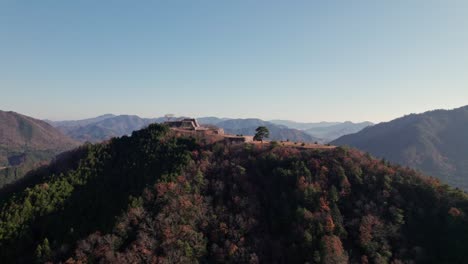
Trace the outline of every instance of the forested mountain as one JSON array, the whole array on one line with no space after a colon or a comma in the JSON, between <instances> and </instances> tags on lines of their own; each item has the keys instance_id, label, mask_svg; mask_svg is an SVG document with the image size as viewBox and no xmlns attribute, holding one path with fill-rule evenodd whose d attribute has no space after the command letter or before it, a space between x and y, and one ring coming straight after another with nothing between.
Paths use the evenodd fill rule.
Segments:
<instances>
[{"instance_id":1,"label":"forested mountain","mask_svg":"<svg viewBox=\"0 0 468 264\"><path fill-rule=\"evenodd\" d=\"M369 122L354 123L349 121L333 125L327 126L316 127L305 130L305 132L315 137L323 139L326 143L348 134L352 134L358 132L367 127L374 125L373 123Z\"/></svg>"},{"instance_id":2,"label":"forested mountain","mask_svg":"<svg viewBox=\"0 0 468 264\"><path fill-rule=\"evenodd\" d=\"M176 137L164 126L153 124L147 128L133 133L131 137L115 138L106 143L82 146L48 167L37 172L34 182L23 182L23 186L0 200L0 258L3 263L63 262L72 263L349 263L468 263L468 252L464 249L468 243L468 199L466 194L441 184L436 179L423 177L415 171L376 160L355 150L340 148L325 151L287 147L265 144L205 145L190 138Z\"/></svg>"},{"instance_id":3,"label":"forested mountain","mask_svg":"<svg viewBox=\"0 0 468 264\"><path fill-rule=\"evenodd\" d=\"M355 147L387 160L418 169L425 173L439 178L448 184L468 190L468 106L450 110L437 110L419 114L414 114L402 117L389 122L379 124L365 129L358 133L341 137L331 143L335 145L347 145Z\"/></svg>"},{"instance_id":4,"label":"forested mountain","mask_svg":"<svg viewBox=\"0 0 468 264\"><path fill-rule=\"evenodd\" d=\"M78 143L67 137L47 123L36 119L13 112L0 111L0 188L7 184L23 177L27 171L41 164L49 161L57 154L64 151L78 146Z\"/></svg>"}]
</instances>

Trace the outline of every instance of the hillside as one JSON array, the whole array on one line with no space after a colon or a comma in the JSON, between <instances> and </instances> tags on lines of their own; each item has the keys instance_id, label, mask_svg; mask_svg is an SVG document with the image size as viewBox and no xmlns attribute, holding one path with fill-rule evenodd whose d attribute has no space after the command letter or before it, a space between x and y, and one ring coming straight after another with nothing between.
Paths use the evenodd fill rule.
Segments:
<instances>
[{"instance_id":1,"label":"hillside","mask_svg":"<svg viewBox=\"0 0 468 264\"><path fill-rule=\"evenodd\" d=\"M454 110L437 110L419 114L413 114L367 128L358 133L341 137L331 143L335 145L348 145L370 152L373 156L384 158L390 161L418 169L425 173L439 178L448 184L468 190L468 142L465 137L468 133L468 105Z\"/></svg>"},{"instance_id":2,"label":"hillside","mask_svg":"<svg viewBox=\"0 0 468 264\"><path fill-rule=\"evenodd\" d=\"M86 145L37 173L34 182L24 183L22 188L0 201L0 257L3 263L63 262L72 263L340 263L466 263L468 259L465 247L468 243L468 198L466 194L452 189L433 179L422 176L414 171L373 159L355 150L340 148L319 151L276 146L266 144L206 145L189 138L174 137L167 127L154 124L129 136L115 139L105 144Z\"/></svg>"},{"instance_id":3,"label":"hillside","mask_svg":"<svg viewBox=\"0 0 468 264\"><path fill-rule=\"evenodd\" d=\"M0 188L22 177L30 169L53 158L57 154L63 151L68 150L78 145L76 142L62 134L62 133L45 122L13 112L0 111Z\"/></svg>"}]
</instances>

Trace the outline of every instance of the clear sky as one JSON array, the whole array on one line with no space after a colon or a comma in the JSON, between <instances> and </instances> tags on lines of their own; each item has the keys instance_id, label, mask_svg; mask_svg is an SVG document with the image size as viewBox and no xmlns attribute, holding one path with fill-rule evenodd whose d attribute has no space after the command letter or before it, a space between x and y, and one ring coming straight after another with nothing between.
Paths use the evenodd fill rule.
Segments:
<instances>
[{"instance_id":1,"label":"clear sky","mask_svg":"<svg viewBox=\"0 0 468 264\"><path fill-rule=\"evenodd\" d=\"M255 117L266 119L288 119L300 121L386 121L406 114L440 108L453 108L468 104L468 0L338 1L285 1L263 0L209 1L155 0L151 1L57 0L0 0L0 109L15 111L36 117L56 120L86 118L106 113L135 114L145 117L154 117L170 113L188 116Z\"/></svg>"}]
</instances>

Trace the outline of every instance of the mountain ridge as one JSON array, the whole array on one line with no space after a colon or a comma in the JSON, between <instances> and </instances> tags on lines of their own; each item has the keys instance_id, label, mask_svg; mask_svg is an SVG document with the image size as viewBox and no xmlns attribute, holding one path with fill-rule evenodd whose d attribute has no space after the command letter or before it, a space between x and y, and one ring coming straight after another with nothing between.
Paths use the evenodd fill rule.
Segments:
<instances>
[{"instance_id":1,"label":"mountain ridge","mask_svg":"<svg viewBox=\"0 0 468 264\"><path fill-rule=\"evenodd\" d=\"M136 115L116 115L106 118L92 118L83 120L69 121L60 121L51 123L65 134L80 142L84 142L88 141L94 143L107 140L113 137L118 137L131 134L134 131L145 127L152 123L162 123L168 119L164 117L152 118L142 118ZM199 123L218 126L224 129L227 133L249 135L254 136L255 130L258 126L267 126L270 130L270 140L287 141L285 140L296 141L313 142L321 140L302 131L275 124L255 118L247 119L234 119L211 117L203 117L198 119ZM182 118L180 117L172 117L173 120Z\"/></svg>"},{"instance_id":2,"label":"mountain ridge","mask_svg":"<svg viewBox=\"0 0 468 264\"><path fill-rule=\"evenodd\" d=\"M367 127L375 125L372 123L367 121L358 123L354 123L349 121L345 121L345 122L329 126L318 127L312 128L305 130L305 132L311 135L316 137L321 138L325 141L328 142L332 141L344 135L351 134L358 132Z\"/></svg>"},{"instance_id":3,"label":"mountain ridge","mask_svg":"<svg viewBox=\"0 0 468 264\"><path fill-rule=\"evenodd\" d=\"M364 129L357 133L344 136L331 143L337 145L348 145L369 152L377 157L384 158L397 163L419 169L425 173L439 178L450 184L467 190L468 186L468 150L468 143L465 137L468 133L468 106L448 110L433 110L418 114L410 114L391 121L378 124Z\"/></svg>"},{"instance_id":4,"label":"mountain ridge","mask_svg":"<svg viewBox=\"0 0 468 264\"><path fill-rule=\"evenodd\" d=\"M268 128L270 134L269 139L273 140L282 141L309 142L322 141L318 138L316 138L296 129L292 129L285 126L280 125L276 125L267 121L255 118L249 118L245 119L231 119L222 121L215 124L214 125L218 126L224 129L227 133L234 134L250 135L251 136L255 135L257 126L264 126Z\"/></svg>"}]
</instances>

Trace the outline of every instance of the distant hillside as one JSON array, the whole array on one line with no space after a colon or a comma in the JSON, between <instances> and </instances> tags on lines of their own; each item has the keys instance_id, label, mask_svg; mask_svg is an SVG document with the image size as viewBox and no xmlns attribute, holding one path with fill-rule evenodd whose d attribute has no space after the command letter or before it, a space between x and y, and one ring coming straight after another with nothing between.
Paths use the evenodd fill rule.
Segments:
<instances>
[{"instance_id":1,"label":"distant hillside","mask_svg":"<svg viewBox=\"0 0 468 264\"><path fill-rule=\"evenodd\" d=\"M63 127L59 127L64 133L73 138L79 141L99 142L105 140L109 139L113 137L118 137L124 135L130 134L134 131L142 128L148 125L150 121L146 119L143 119L137 116L123 115L115 116L101 120L96 121L83 126Z\"/></svg>"},{"instance_id":2,"label":"distant hillside","mask_svg":"<svg viewBox=\"0 0 468 264\"><path fill-rule=\"evenodd\" d=\"M200 117L198 120L200 124L210 125L214 125L224 129L228 133L232 134L255 135L255 129L259 126L266 126L270 131L270 140L287 140L301 142L328 142L343 135L356 132L367 126L372 125L370 122L357 123L347 122L336 122L304 123L282 120L275 120L271 122L253 118L243 119L238 119L211 117ZM117 116L109 114L94 118L72 121L68 121L50 122L55 126L61 130L62 132L76 140L83 142L87 141L92 142L98 142L112 138L129 134L133 131L140 129L152 123L159 123L163 122L167 119L163 117L155 118L143 118L133 115L123 115ZM179 119L182 117L175 117L172 119Z\"/></svg>"},{"instance_id":3,"label":"distant hillside","mask_svg":"<svg viewBox=\"0 0 468 264\"><path fill-rule=\"evenodd\" d=\"M325 127L329 127L335 125L341 124L341 122L323 122L325 121L320 122L310 123L298 122L287 120L270 120L269 122L279 125L282 125L291 128L301 130L305 130L313 128Z\"/></svg>"},{"instance_id":4,"label":"distant hillside","mask_svg":"<svg viewBox=\"0 0 468 264\"><path fill-rule=\"evenodd\" d=\"M356 150L344 148L325 150L302 149L266 144L206 144L193 138L177 137L167 127L153 124L147 128L136 132L129 137L118 138L107 143L83 146L37 172L33 182L28 182L2 197L0 204L0 256L2 263L250 263L307 263L336 264L359 263L468 263L468 194L441 184L412 170L374 159Z\"/></svg>"},{"instance_id":5,"label":"distant hillside","mask_svg":"<svg viewBox=\"0 0 468 264\"><path fill-rule=\"evenodd\" d=\"M78 143L66 136L50 125L43 121L39 120L13 112L0 111L0 189L4 185L12 182L22 177L27 171L41 163L46 162L53 158L56 154L72 148L78 145Z\"/></svg>"},{"instance_id":6,"label":"distant hillside","mask_svg":"<svg viewBox=\"0 0 468 264\"><path fill-rule=\"evenodd\" d=\"M197 119L200 124L215 125L223 121L229 120L232 118L227 118L209 117L199 117L201 118L197 118Z\"/></svg>"},{"instance_id":7,"label":"distant hillside","mask_svg":"<svg viewBox=\"0 0 468 264\"><path fill-rule=\"evenodd\" d=\"M133 115L122 115L118 116L110 115L105 115L95 118L73 121L69 121L51 122L65 134L78 141L83 142L89 141L94 143L109 139L113 137L117 137L130 134L134 131L145 127L152 123L162 123L167 119L163 117L155 118L143 118ZM258 119L235 119L211 117L203 117L198 118L199 124L214 125L224 129L228 133L232 134L255 135L255 129L259 126L265 126L270 130L270 140L288 140L296 142L322 142L322 140L297 129L292 129L285 126L275 124ZM172 119L179 119L182 117L175 117Z\"/></svg>"},{"instance_id":8,"label":"distant hillside","mask_svg":"<svg viewBox=\"0 0 468 264\"><path fill-rule=\"evenodd\" d=\"M141 118L135 115L121 115L117 116L109 114L98 117L82 120L53 122L54 125L65 134L78 141L83 142L87 141L92 143L99 142L115 137L131 134L133 131L138 130L152 123L164 121L164 118L156 118L152 119L146 118Z\"/></svg>"},{"instance_id":9,"label":"distant hillside","mask_svg":"<svg viewBox=\"0 0 468 264\"><path fill-rule=\"evenodd\" d=\"M331 143L335 145L349 145L371 153L376 156L384 158L394 162L416 168L430 175L437 177L454 186L468 190L468 105L454 110L437 110L419 114L413 114L384 123L369 127L355 134L344 136Z\"/></svg>"},{"instance_id":10,"label":"distant hillside","mask_svg":"<svg viewBox=\"0 0 468 264\"><path fill-rule=\"evenodd\" d=\"M312 136L302 131L296 129L292 129L285 126L280 125L276 125L272 123L258 119L231 119L215 123L213 124L224 129L228 133L232 134L253 135L255 134L255 129L261 126L265 126L269 129L270 135L269 139L273 140L284 141L288 140L298 142L310 142L321 141L320 139Z\"/></svg>"},{"instance_id":11,"label":"distant hillside","mask_svg":"<svg viewBox=\"0 0 468 264\"><path fill-rule=\"evenodd\" d=\"M316 138L320 138L324 142L329 142L342 136L348 134L356 133L366 127L374 124L370 122L353 123L349 121L343 122L328 122L308 123L304 123L286 120L271 120L270 122L275 124L284 126L289 128L296 129L303 131L308 134Z\"/></svg>"},{"instance_id":12,"label":"distant hillside","mask_svg":"<svg viewBox=\"0 0 468 264\"><path fill-rule=\"evenodd\" d=\"M44 120L55 127L78 127L96 123L100 121L102 121L109 118L115 117L117 115L110 114L106 114L97 117L79 120L56 121Z\"/></svg>"},{"instance_id":13,"label":"distant hillside","mask_svg":"<svg viewBox=\"0 0 468 264\"><path fill-rule=\"evenodd\" d=\"M305 132L315 137L320 138L327 142L334 140L340 137L348 134L352 134L358 132L367 127L374 124L370 122L355 123L347 121L348 122L339 123L334 125L328 126L318 127L312 128L305 130Z\"/></svg>"}]
</instances>

